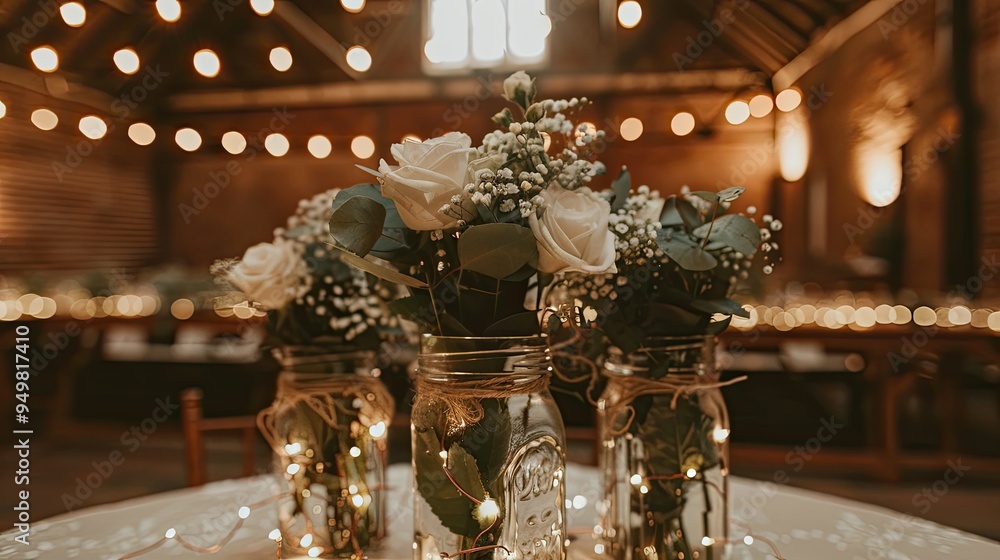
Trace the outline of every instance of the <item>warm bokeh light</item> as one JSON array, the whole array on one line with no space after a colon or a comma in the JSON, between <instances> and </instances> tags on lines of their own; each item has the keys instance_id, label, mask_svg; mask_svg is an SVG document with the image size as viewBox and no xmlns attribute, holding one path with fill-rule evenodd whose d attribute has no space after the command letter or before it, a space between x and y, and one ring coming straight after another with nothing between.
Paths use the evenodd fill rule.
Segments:
<instances>
[{"instance_id":1,"label":"warm bokeh light","mask_svg":"<svg viewBox=\"0 0 1000 560\"><path fill-rule=\"evenodd\" d=\"M1000 312L993 312L988 316L987 323L987 327L994 331L1000 331Z\"/></svg>"},{"instance_id":2,"label":"warm bokeh light","mask_svg":"<svg viewBox=\"0 0 1000 560\"><path fill-rule=\"evenodd\" d=\"M59 119L55 113L47 109L38 109L33 111L30 118L31 122L38 128L44 131L48 131L53 129L57 126Z\"/></svg>"},{"instance_id":3,"label":"warm bokeh light","mask_svg":"<svg viewBox=\"0 0 1000 560\"><path fill-rule=\"evenodd\" d=\"M140 60L136 51L130 48L124 48L115 52L113 56L113 60L117 68L122 72L130 75L135 73L138 71L140 64Z\"/></svg>"},{"instance_id":4,"label":"warm bokeh light","mask_svg":"<svg viewBox=\"0 0 1000 560\"><path fill-rule=\"evenodd\" d=\"M696 122L694 117L691 113L685 112L680 112L673 117L670 124L671 130L676 136L684 136L691 133L694 130Z\"/></svg>"},{"instance_id":5,"label":"warm bokeh light","mask_svg":"<svg viewBox=\"0 0 1000 560\"><path fill-rule=\"evenodd\" d=\"M972 320L972 312L968 307L962 306L957 306L950 309L947 316L950 323L960 326L970 324Z\"/></svg>"},{"instance_id":6,"label":"warm bokeh light","mask_svg":"<svg viewBox=\"0 0 1000 560\"><path fill-rule=\"evenodd\" d=\"M182 11L180 3L176 0L156 0L155 7L158 13L163 20L167 22L175 22L179 20Z\"/></svg>"},{"instance_id":7,"label":"warm bokeh light","mask_svg":"<svg viewBox=\"0 0 1000 560\"><path fill-rule=\"evenodd\" d=\"M793 111L795 109L801 104L802 98L801 94L796 88L790 88L778 93L775 99L776 106L780 111L787 112Z\"/></svg>"},{"instance_id":8,"label":"warm bokeh light","mask_svg":"<svg viewBox=\"0 0 1000 560\"><path fill-rule=\"evenodd\" d=\"M243 134L233 131L228 131L222 135L221 144L228 153L235 155L242 153L245 149L247 145L247 141Z\"/></svg>"},{"instance_id":9,"label":"warm bokeh light","mask_svg":"<svg viewBox=\"0 0 1000 560\"><path fill-rule=\"evenodd\" d=\"M85 24L86 18L86 10L84 6L78 2L68 2L59 7L59 12L64 22L71 27L79 27Z\"/></svg>"},{"instance_id":10,"label":"warm bokeh light","mask_svg":"<svg viewBox=\"0 0 1000 560\"><path fill-rule=\"evenodd\" d=\"M196 70L201 75L209 78L213 78L217 76L221 69L221 63L217 54L210 49L202 49L195 53L193 59L193 63Z\"/></svg>"},{"instance_id":11,"label":"warm bokeh light","mask_svg":"<svg viewBox=\"0 0 1000 560\"><path fill-rule=\"evenodd\" d=\"M184 128L177 131L175 135L175 141L180 148L191 153L201 147L202 139L199 133L193 129L189 128Z\"/></svg>"},{"instance_id":12,"label":"warm bokeh light","mask_svg":"<svg viewBox=\"0 0 1000 560\"><path fill-rule=\"evenodd\" d=\"M639 138L643 132L643 124L641 120L631 116L623 121L620 128L621 137L627 141L633 141Z\"/></svg>"},{"instance_id":13,"label":"warm bokeh light","mask_svg":"<svg viewBox=\"0 0 1000 560\"><path fill-rule=\"evenodd\" d=\"M82 117L79 122L79 130L88 138L96 140L104 137L107 132L107 126L106 122L98 117L90 115Z\"/></svg>"},{"instance_id":14,"label":"warm bokeh light","mask_svg":"<svg viewBox=\"0 0 1000 560\"><path fill-rule=\"evenodd\" d=\"M284 135L277 133L274 133L267 135L264 142L265 148L272 156L279 157L286 155L290 148L290 144L288 140Z\"/></svg>"},{"instance_id":15,"label":"warm bokeh light","mask_svg":"<svg viewBox=\"0 0 1000 560\"><path fill-rule=\"evenodd\" d=\"M252 10L259 15L266 16L270 14L274 9L275 5L274 0L250 0L250 5Z\"/></svg>"},{"instance_id":16,"label":"warm bokeh light","mask_svg":"<svg viewBox=\"0 0 1000 560\"><path fill-rule=\"evenodd\" d=\"M903 155L901 149L885 149L881 147L872 147L869 151L858 154L856 171L862 197L870 204L877 207L884 207L892 203L898 198L901 191L903 174Z\"/></svg>"},{"instance_id":17,"label":"warm bokeh light","mask_svg":"<svg viewBox=\"0 0 1000 560\"><path fill-rule=\"evenodd\" d=\"M774 102L770 96L766 94L761 94L752 98L749 103L750 115L756 118L761 118L770 114L774 106Z\"/></svg>"},{"instance_id":18,"label":"warm bokeh light","mask_svg":"<svg viewBox=\"0 0 1000 560\"><path fill-rule=\"evenodd\" d=\"M315 135L310 137L307 144L307 149L311 155L318 159L323 159L329 156L332 151L332 145L329 139L322 135Z\"/></svg>"},{"instance_id":19,"label":"warm bokeh light","mask_svg":"<svg viewBox=\"0 0 1000 560\"><path fill-rule=\"evenodd\" d=\"M30 57L34 65L40 70L44 72L53 72L58 69L59 63L59 58L57 52L51 46L43 46L31 50Z\"/></svg>"},{"instance_id":20,"label":"warm bokeh light","mask_svg":"<svg viewBox=\"0 0 1000 560\"><path fill-rule=\"evenodd\" d=\"M0 102L0 118L3 118L6 114L6 106L1 100Z\"/></svg>"},{"instance_id":21,"label":"warm bokeh light","mask_svg":"<svg viewBox=\"0 0 1000 560\"><path fill-rule=\"evenodd\" d=\"M149 124L138 122L129 126L128 131L128 136L132 141L141 146L146 146L152 143L155 139L156 135L154 130Z\"/></svg>"},{"instance_id":22,"label":"warm bokeh light","mask_svg":"<svg viewBox=\"0 0 1000 560\"><path fill-rule=\"evenodd\" d=\"M937 315L933 309L922 305L913 311L913 322L920 326L929 326L934 324L937 320Z\"/></svg>"},{"instance_id":23,"label":"warm bokeh light","mask_svg":"<svg viewBox=\"0 0 1000 560\"><path fill-rule=\"evenodd\" d=\"M375 145L373 141L370 137L361 135L354 138L351 143L351 152L357 157L361 159L366 159L371 157L375 152Z\"/></svg>"},{"instance_id":24,"label":"warm bokeh light","mask_svg":"<svg viewBox=\"0 0 1000 560\"><path fill-rule=\"evenodd\" d=\"M292 56L289 50L285 47L274 47L269 54L269 60L272 66L278 71L283 72L289 70L293 62Z\"/></svg>"},{"instance_id":25,"label":"warm bokeh light","mask_svg":"<svg viewBox=\"0 0 1000 560\"><path fill-rule=\"evenodd\" d=\"M183 298L176 300L171 304L170 311L173 317L179 320L185 320L190 318L193 316L195 309L193 302L188 299Z\"/></svg>"},{"instance_id":26,"label":"warm bokeh light","mask_svg":"<svg viewBox=\"0 0 1000 560\"><path fill-rule=\"evenodd\" d=\"M792 114L794 115L778 115L776 126L776 147L779 158L779 169L782 179L789 182L797 181L803 178L807 170L809 162L811 145L808 124L802 115Z\"/></svg>"},{"instance_id":27,"label":"warm bokeh light","mask_svg":"<svg viewBox=\"0 0 1000 560\"><path fill-rule=\"evenodd\" d=\"M365 72L369 70L372 64L372 58L369 52L363 46L353 46L346 52L346 60L348 65L353 69L359 72Z\"/></svg>"},{"instance_id":28,"label":"warm bokeh light","mask_svg":"<svg viewBox=\"0 0 1000 560\"><path fill-rule=\"evenodd\" d=\"M347 11L351 13L357 13L363 10L366 4L366 0L340 0L342 7Z\"/></svg>"},{"instance_id":29,"label":"warm bokeh light","mask_svg":"<svg viewBox=\"0 0 1000 560\"><path fill-rule=\"evenodd\" d=\"M737 125L744 123L750 116L750 109L748 104L745 101L737 100L730 103L725 110L725 118L730 124Z\"/></svg>"},{"instance_id":30,"label":"warm bokeh light","mask_svg":"<svg viewBox=\"0 0 1000 560\"><path fill-rule=\"evenodd\" d=\"M642 7L636 0L626 0L619 5L617 13L618 20L621 26L627 29L635 28L641 20L642 16Z\"/></svg>"}]
</instances>

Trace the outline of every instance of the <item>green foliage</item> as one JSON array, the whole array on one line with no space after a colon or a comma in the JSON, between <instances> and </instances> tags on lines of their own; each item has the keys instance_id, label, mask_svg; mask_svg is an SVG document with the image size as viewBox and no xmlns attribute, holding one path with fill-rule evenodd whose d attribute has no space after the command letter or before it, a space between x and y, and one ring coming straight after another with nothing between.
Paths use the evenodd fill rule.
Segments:
<instances>
[{"instance_id":1,"label":"green foliage","mask_svg":"<svg viewBox=\"0 0 1000 560\"><path fill-rule=\"evenodd\" d=\"M629 172L625 166L623 166L617 178L612 182L611 189L614 195L613 201L611 205L611 211L616 212L625 206L631 189L631 177Z\"/></svg>"},{"instance_id":2,"label":"green foliage","mask_svg":"<svg viewBox=\"0 0 1000 560\"><path fill-rule=\"evenodd\" d=\"M432 511L446 528L453 533L474 539L480 530L479 524L473 517L474 504L452 484L444 470L444 464L440 454L442 447L437 431L433 428L417 429L415 423L414 436L414 460L416 489L427 502ZM485 492L474 459L457 444L453 444L449 450L449 470L466 492L480 499L484 498Z\"/></svg>"},{"instance_id":3,"label":"green foliage","mask_svg":"<svg viewBox=\"0 0 1000 560\"><path fill-rule=\"evenodd\" d=\"M404 285L413 288L427 288L427 284L411 276L403 274L365 259L344 249L340 259L379 278L398 284Z\"/></svg>"},{"instance_id":4,"label":"green foliage","mask_svg":"<svg viewBox=\"0 0 1000 560\"><path fill-rule=\"evenodd\" d=\"M463 270L477 272L496 279L502 279L513 274L529 263L536 262L538 257L537 244L530 229L514 224L497 223L474 226L467 229L460 237L457 245L459 261Z\"/></svg>"},{"instance_id":5,"label":"green foliage","mask_svg":"<svg viewBox=\"0 0 1000 560\"><path fill-rule=\"evenodd\" d=\"M357 196L348 199L336 209L331 217L329 224L331 234L340 246L357 255L363 257L368 254L382 235L386 214L386 208L374 200L363 196Z\"/></svg>"},{"instance_id":6,"label":"green foliage","mask_svg":"<svg viewBox=\"0 0 1000 560\"><path fill-rule=\"evenodd\" d=\"M727 247L749 256L755 253L761 242L760 231L754 223L744 216L734 214L720 217L712 223L703 225L694 230L694 234L703 239L707 237L709 241L720 243L723 247Z\"/></svg>"}]
</instances>

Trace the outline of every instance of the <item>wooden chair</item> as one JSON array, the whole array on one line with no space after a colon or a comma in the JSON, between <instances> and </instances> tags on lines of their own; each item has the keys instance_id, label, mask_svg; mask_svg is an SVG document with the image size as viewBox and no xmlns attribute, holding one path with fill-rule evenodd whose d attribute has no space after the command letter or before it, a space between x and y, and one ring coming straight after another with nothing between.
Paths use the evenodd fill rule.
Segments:
<instances>
[{"instance_id":1,"label":"wooden chair","mask_svg":"<svg viewBox=\"0 0 1000 560\"><path fill-rule=\"evenodd\" d=\"M186 478L188 487L203 485L207 482L207 461L203 436L203 432L218 431L243 431L242 463L242 476L250 476L254 474L254 448L257 435L256 416L248 416L209 418L202 418L202 390L195 388L184 390L181 394L182 423L185 445Z\"/></svg>"}]
</instances>

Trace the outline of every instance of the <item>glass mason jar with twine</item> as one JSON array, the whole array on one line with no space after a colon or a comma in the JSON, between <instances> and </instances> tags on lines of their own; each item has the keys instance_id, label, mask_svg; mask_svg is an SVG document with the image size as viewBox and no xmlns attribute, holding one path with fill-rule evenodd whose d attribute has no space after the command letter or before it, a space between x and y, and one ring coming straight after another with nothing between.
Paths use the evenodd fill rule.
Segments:
<instances>
[{"instance_id":1,"label":"glass mason jar with twine","mask_svg":"<svg viewBox=\"0 0 1000 560\"><path fill-rule=\"evenodd\" d=\"M292 499L281 503L278 516L283 549L287 553L329 558L359 558L385 535L385 503L386 433L394 408L393 399L379 379L373 352L341 347L287 346L274 351L282 366L274 403L258 415L258 425L274 451L276 467L287 481Z\"/></svg>"},{"instance_id":2,"label":"glass mason jar with twine","mask_svg":"<svg viewBox=\"0 0 1000 560\"><path fill-rule=\"evenodd\" d=\"M715 337L649 337L636 352L626 355L612 347L602 371L608 383L598 403L599 436L602 448L599 461L604 497L600 527L610 557L623 560L720 560L726 558L730 549L728 525L728 447L729 425L726 407L719 388L737 380L721 383L715 370Z\"/></svg>"},{"instance_id":3,"label":"glass mason jar with twine","mask_svg":"<svg viewBox=\"0 0 1000 560\"><path fill-rule=\"evenodd\" d=\"M412 442L415 483L414 560L431 560L456 557L466 560L529 558L536 560L562 560L566 557L565 492L565 436L561 417L548 389L551 359L545 337L452 337L425 335L422 341L415 381L416 397L412 414Z\"/></svg>"}]
</instances>

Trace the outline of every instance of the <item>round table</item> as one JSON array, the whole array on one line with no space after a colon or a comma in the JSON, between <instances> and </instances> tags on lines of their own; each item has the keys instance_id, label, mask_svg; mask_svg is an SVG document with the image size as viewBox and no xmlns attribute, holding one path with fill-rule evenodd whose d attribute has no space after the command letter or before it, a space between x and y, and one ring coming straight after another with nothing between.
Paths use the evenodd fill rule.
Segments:
<instances>
[{"instance_id":1,"label":"round table","mask_svg":"<svg viewBox=\"0 0 1000 560\"><path fill-rule=\"evenodd\" d=\"M1000 559L1000 543L889 510L817 493L734 477L731 483L733 530L738 539L748 530L759 538L750 545L733 545L733 560L761 560L774 557L763 539L772 541L786 560L848 560L878 558L893 560L952 558L966 560ZM14 542L12 532L5 533L0 541L0 559L61 559L114 560L160 540L171 527L190 542L203 547L217 543L235 526L239 509L283 492L282 480L272 475L226 481L87 509L32 524L29 546ZM230 543L214 555L198 555L171 540L142 559L186 558L227 559L274 558L276 546L267 536L276 526L276 508L272 503L253 510ZM567 498L575 504L566 509L572 542L569 556L571 560L598 559L592 534L597 518L598 473L592 468L570 464L567 470ZM412 489L410 465L394 465L389 468L389 537L380 550L372 552L371 559L400 560L411 558Z\"/></svg>"}]
</instances>

